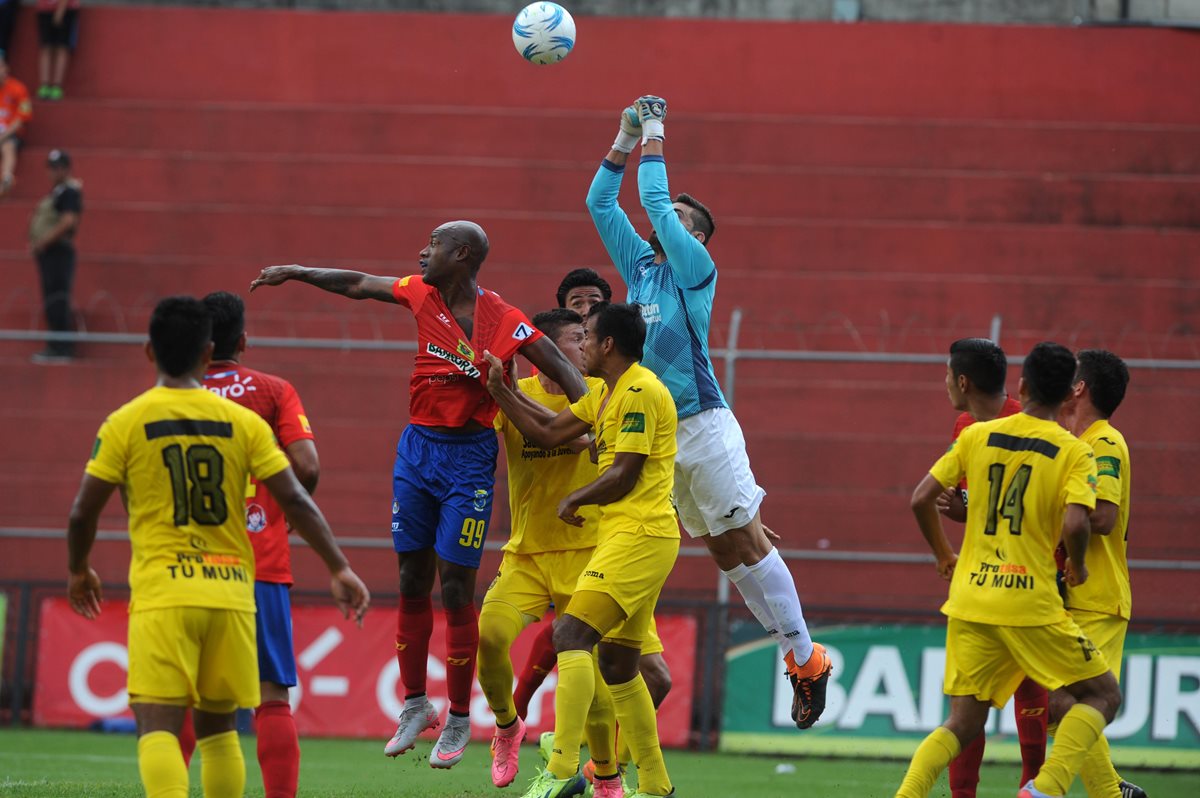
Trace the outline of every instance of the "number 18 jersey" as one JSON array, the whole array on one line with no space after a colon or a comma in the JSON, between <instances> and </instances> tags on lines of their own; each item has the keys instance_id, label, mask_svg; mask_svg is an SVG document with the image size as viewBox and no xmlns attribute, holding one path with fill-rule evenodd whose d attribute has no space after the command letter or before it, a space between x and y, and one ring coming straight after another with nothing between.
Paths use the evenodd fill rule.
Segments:
<instances>
[{"instance_id":1,"label":"number 18 jersey","mask_svg":"<svg viewBox=\"0 0 1200 798\"><path fill-rule=\"evenodd\" d=\"M951 618L1003 626L1042 626L1068 618L1057 588L1053 550L1059 541L1066 504L1079 504L1091 511L1095 506L1097 473L1092 450L1056 423L1021 414L968 426L929 472L944 487L957 486L964 477L972 488L962 549L942 612Z\"/></svg>"},{"instance_id":2,"label":"number 18 jersey","mask_svg":"<svg viewBox=\"0 0 1200 798\"><path fill-rule=\"evenodd\" d=\"M169 607L203 607L254 612L254 556L246 530L245 501L250 477L267 480L290 465L275 443L270 427L254 412L202 389L153 387L110 415L101 427L85 472L96 478L125 487L132 552L129 577L131 591L130 612Z\"/></svg>"}]
</instances>

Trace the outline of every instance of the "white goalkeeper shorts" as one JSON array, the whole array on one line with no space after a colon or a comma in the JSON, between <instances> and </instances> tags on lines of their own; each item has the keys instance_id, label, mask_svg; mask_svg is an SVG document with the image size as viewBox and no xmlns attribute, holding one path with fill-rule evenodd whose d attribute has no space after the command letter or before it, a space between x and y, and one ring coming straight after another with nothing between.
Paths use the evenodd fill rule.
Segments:
<instances>
[{"instance_id":1,"label":"white goalkeeper shorts","mask_svg":"<svg viewBox=\"0 0 1200 798\"><path fill-rule=\"evenodd\" d=\"M748 525L758 512L765 492L756 482L750 467L742 430L732 412L726 408L714 408L679 420L677 434L677 453L675 465L675 505L682 525L693 538L708 535L719 535L729 530Z\"/></svg>"}]
</instances>

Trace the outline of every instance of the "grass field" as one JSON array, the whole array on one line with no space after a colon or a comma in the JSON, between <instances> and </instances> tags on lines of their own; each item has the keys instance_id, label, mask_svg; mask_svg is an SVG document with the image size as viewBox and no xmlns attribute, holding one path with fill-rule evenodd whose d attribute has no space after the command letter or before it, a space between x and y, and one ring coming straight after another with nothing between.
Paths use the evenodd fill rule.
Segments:
<instances>
[{"instance_id":1,"label":"grass field","mask_svg":"<svg viewBox=\"0 0 1200 798\"><path fill-rule=\"evenodd\" d=\"M517 783L501 792L490 785L487 744L473 744L463 762L451 771L433 771L422 757L410 753L394 761L382 756L382 741L306 740L302 741L301 795L335 798L476 798L520 795L527 776L532 778L540 762L535 747L526 745L522 758L522 773ZM757 798L891 798L906 766L898 761L843 760L668 752L667 760L680 798L752 797ZM0 795L4 798L135 798L140 796L134 737L83 732L4 730L0 732ZM1195 798L1200 795L1200 774L1193 772L1129 771L1126 775L1146 789L1151 798ZM986 766L978 798L1013 798L1020 770L1014 766ZM255 760L253 736L242 738L248 767L247 796L263 796L260 777ZM192 796L200 796L198 762L192 762ZM944 780L932 794L941 798L948 795ZM431 743L423 740L415 753L427 755ZM778 765L793 766L794 772L777 772ZM1078 783L1070 796L1084 796Z\"/></svg>"}]
</instances>

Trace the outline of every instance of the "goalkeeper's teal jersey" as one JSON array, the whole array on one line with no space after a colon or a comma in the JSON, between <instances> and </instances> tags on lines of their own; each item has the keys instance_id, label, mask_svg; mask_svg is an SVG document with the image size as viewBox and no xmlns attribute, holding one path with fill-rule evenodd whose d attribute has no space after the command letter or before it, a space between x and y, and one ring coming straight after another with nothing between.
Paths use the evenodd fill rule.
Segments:
<instances>
[{"instance_id":1,"label":"goalkeeper's teal jersey","mask_svg":"<svg viewBox=\"0 0 1200 798\"><path fill-rule=\"evenodd\" d=\"M709 355L708 338L717 277L716 267L706 248L688 232L674 211L668 187L665 164L662 156L641 156L638 177L641 200L667 257L661 265L654 262L655 254L649 243L640 237L617 201L624 169L604 160L593 181L587 197L587 206L606 249L628 289L627 302L640 304L647 327L647 339L642 364L657 374L670 391L681 419L708 409L728 406L717 382Z\"/></svg>"}]
</instances>

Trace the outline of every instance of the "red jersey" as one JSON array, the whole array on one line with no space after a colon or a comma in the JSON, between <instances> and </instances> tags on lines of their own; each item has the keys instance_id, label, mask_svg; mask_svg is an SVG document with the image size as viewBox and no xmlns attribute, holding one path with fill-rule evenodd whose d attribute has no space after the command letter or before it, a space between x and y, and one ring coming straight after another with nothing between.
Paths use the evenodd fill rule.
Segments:
<instances>
[{"instance_id":1,"label":"red jersey","mask_svg":"<svg viewBox=\"0 0 1200 798\"><path fill-rule=\"evenodd\" d=\"M266 421L271 428L281 449L299 440L310 440L314 437L299 396L290 383L278 377L248 368L232 361L216 361L211 363L204 377L204 386L212 392L254 411ZM246 524L255 556L257 581L292 585L287 521L281 509L270 494L257 480L251 479L251 491L246 500Z\"/></svg>"},{"instance_id":2,"label":"red jersey","mask_svg":"<svg viewBox=\"0 0 1200 798\"><path fill-rule=\"evenodd\" d=\"M952 436L952 441L956 441L964 429L977 421L967 412L962 412L956 421ZM999 412L997 418L1007 417L1015 414L1021 412L1022 408L1019 402L1008 396L1006 399ZM967 487L965 478L959 486L965 495Z\"/></svg>"},{"instance_id":3,"label":"red jersey","mask_svg":"<svg viewBox=\"0 0 1200 798\"><path fill-rule=\"evenodd\" d=\"M444 303L436 287L424 283L418 274L395 280L392 293L398 302L412 310L417 323L418 350L410 384L410 422L415 425L459 427L472 420L490 429L499 407L486 389L486 363L482 353L487 350L508 366L518 349L543 337L521 311L506 303L494 292L478 287L473 324L473 336L467 337Z\"/></svg>"}]
</instances>

